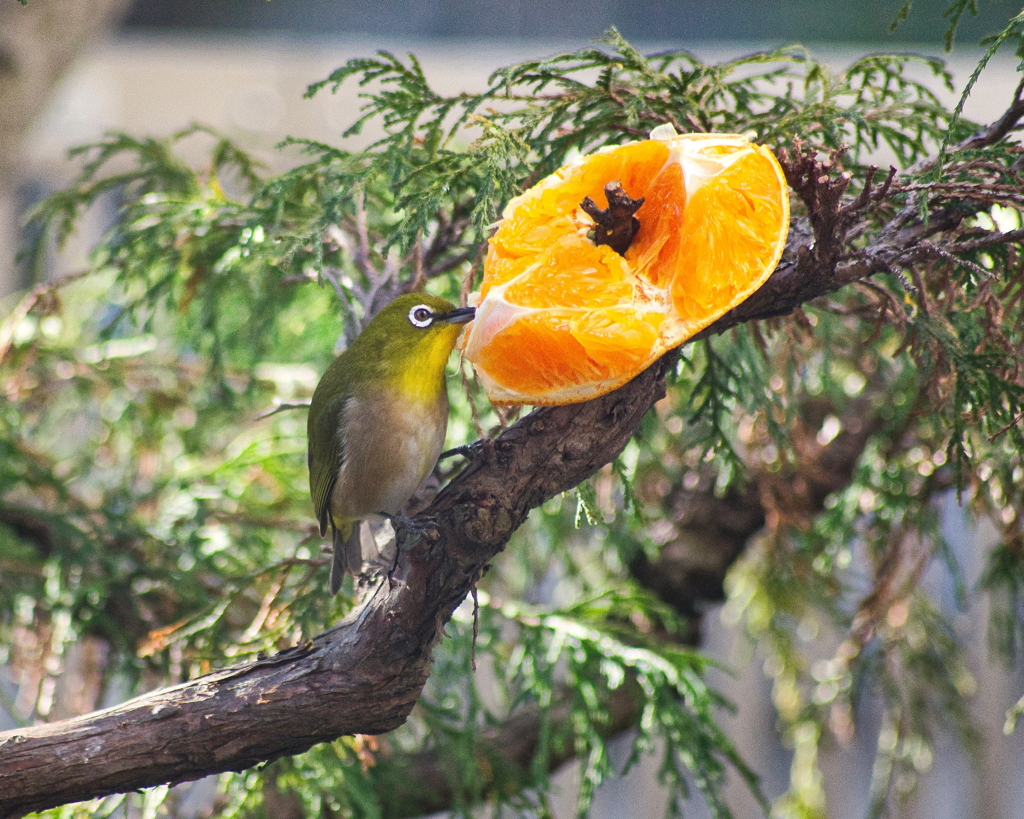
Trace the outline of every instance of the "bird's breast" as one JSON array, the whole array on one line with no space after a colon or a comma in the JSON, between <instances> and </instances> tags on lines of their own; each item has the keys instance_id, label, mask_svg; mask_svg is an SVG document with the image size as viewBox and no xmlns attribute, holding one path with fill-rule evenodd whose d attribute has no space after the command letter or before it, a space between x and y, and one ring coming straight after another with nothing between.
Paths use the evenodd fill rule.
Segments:
<instances>
[{"instance_id":1,"label":"bird's breast","mask_svg":"<svg viewBox=\"0 0 1024 819\"><path fill-rule=\"evenodd\" d=\"M331 510L337 516L358 520L380 512L397 515L435 465L444 443L448 411L446 395L427 401L385 393L372 399L353 397L346 402L345 419L339 434L343 435L345 455L331 497Z\"/></svg>"}]
</instances>

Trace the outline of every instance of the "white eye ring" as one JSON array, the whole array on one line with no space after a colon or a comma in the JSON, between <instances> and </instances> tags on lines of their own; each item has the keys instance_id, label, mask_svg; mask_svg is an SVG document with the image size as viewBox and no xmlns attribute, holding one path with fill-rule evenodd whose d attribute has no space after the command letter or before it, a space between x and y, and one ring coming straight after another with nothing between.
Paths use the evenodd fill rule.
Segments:
<instances>
[{"instance_id":1,"label":"white eye ring","mask_svg":"<svg viewBox=\"0 0 1024 819\"><path fill-rule=\"evenodd\" d=\"M433 322L434 318L434 314L430 307L423 304L412 307L408 315L408 319L413 326L420 328L425 328L430 326Z\"/></svg>"}]
</instances>

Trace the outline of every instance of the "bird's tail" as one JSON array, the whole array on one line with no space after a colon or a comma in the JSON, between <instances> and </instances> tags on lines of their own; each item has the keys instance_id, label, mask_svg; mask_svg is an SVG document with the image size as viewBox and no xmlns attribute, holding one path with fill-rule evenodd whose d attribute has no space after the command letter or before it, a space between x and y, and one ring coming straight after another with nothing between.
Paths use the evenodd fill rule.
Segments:
<instances>
[{"instance_id":1,"label":"bird's tail","mask_svg":"<svg viewBox=\"0 0 1024 819\"><path fill-rule=\"evenodd\" d=\"M329 584L331 595L337 594L342 584L345 574L357 575L362 570L361 530L362 522L357 520L344 522L339 526L332 519L333 529L333 558Z\"/></svg>"}]
</instances>

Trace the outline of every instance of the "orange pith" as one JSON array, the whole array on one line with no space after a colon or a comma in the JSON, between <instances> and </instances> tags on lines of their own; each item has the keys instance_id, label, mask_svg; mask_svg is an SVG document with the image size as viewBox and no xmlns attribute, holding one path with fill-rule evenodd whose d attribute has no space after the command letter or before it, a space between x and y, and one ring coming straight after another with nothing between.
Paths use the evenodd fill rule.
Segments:
<instances>
[{"instance_id":1,"label":"orange pith","mask_svg":"<svg viewBox=\"0 0 1024 819\"><path fill-rule=\"evenodd\" d=\"M664 352L681 343L741 302L765 282L779 260L788 230L788 196L783 174L771 152L739 135L671 134L598 152L562 169L510 202L489 245L481 291L474 296L478 314L463 342L465 356L473 363L492 401L501 404L558 404L586 400L614 389L638 374ZM602 208L606 205L605 184L618 180L629 197L646 199L636 215L641 226L623 256L606 246L596 246L588 236L595 223L579 205L587 195Z\"/></svg>"}]
</instances>

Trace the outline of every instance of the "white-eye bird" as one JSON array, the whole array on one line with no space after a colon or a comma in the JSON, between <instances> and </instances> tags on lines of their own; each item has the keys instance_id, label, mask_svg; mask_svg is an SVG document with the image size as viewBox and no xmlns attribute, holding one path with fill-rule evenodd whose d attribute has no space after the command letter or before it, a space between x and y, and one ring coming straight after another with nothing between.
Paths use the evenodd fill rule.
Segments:
<instances>
[{"instance_id":1,"label":"white-eye bird","mask_svg":"<svg viewBox=\"0 0 1024 819\"><path fill-rule=\"evenodd\" d=\"M399 296L375 316L348 348L335 359L323 375L313 395L307 422L310 493L322 537L332 528L334 553L330 579L331 594L337 593L346 572L357 574L362 568L360 521L377 515L396 516L435 466L445 439L449 409L444 369L463 325L474 318L474 308L459 308L445 299L419 292Z\"/></svg>"}]
</instances>

